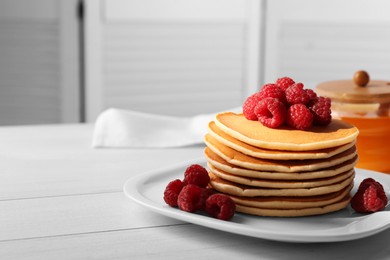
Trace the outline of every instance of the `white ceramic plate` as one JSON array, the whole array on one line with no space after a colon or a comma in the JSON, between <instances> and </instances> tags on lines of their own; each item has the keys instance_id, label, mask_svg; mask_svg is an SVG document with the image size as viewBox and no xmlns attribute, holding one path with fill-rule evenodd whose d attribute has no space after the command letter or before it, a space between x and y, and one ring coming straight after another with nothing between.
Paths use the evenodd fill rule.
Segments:
<instances>
[{"instance_id":1,"label":"white ceramic plate","mask_svg":"<svg viewBox=\"0 0 390 260\"><path fill-rule=\"evenodd\" d=\"M289 218L260 217L237 213L230 221L224 221L212 218L205 214L199 213L188 213L169 206L163 201L163 193L166 186L169 182L175 179L183 179L184 170L192 163L198 163L205 166L205 161L193 161L184 164L152 172L141 174L128 180L124 186L124 192L129 198L153 211L169 217L214 229L243 235L272 240L292 242L329 242L353 240L376 234L390 227L390 205L383 211L372 214L357 214L351 208L347 208L341 211L320 216ZM389 198L390 184L390 175L361 169L356 169L355 187L353 193L364 178L371 177L382 183Z\"/></svg>"}]
</instances>

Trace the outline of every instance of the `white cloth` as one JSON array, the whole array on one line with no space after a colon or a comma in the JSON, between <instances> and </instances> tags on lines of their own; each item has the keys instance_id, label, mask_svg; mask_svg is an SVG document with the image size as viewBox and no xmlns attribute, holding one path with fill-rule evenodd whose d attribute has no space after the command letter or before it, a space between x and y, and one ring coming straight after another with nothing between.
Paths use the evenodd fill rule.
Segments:
<instances>
[{"instance_id":1,"label":"white cloth","mask_svg":"<svg viewBox=\"0 0 390 260\"><path fill-rule=\"evenodd\" d=\"M96 121L93 136L92 147L99 148L105 147L118 148L134 147L145 148L152 148L175 147L197 144L203 142L203 138L207 131L207 126L210 121L214 119L216 113L210 114L202 114L192 117L178 117L158 115L133 111L113 108L110 108L100 114ZM242 108L236 108L229 111L234 111L238 112Z\"/></svg>"}]
</instances>

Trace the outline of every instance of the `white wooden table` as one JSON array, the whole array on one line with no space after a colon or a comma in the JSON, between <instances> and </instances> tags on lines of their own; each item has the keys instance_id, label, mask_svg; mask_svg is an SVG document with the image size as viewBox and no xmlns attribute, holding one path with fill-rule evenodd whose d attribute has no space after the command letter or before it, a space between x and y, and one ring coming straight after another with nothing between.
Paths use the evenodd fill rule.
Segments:
<instances>
[{"instance_id":1,"label":"white wooden table","mask_svg":"<svg viewBox=\"0 0 390 260\"><path fill-rule=\"evenodd\" d=\"M346 242L309 244L277 242L236 235L174 220L152 212L127 199L122 191L124 182L129 178L137 174L201 157L203 149L201 145L197 146L173 149L94 149L90 147L93 125L55 125L4 127L0 128L0 259L222 259L322 259L390 259L390 230L363 239Z\"/></svg>"}]
</instances>

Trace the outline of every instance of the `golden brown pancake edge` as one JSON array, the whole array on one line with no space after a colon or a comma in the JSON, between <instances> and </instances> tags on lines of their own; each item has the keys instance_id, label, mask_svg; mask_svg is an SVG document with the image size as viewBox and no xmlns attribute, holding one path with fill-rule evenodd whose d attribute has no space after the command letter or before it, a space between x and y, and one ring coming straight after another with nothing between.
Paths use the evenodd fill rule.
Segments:
<instances>
[{"instance_id":1,"label":"golden brown pancake edge","mask_svg":"<svg viewBox=\"0 0 390 260\"><path fill-rule=\"evenodd\" d=\"M215 120L216 125L223 131L229 135L243 142L257 147L274 150L301 151L316 150L340 146L351 142L355 140L359 132L357 128L341 120L333 119L327 127L314 126L309 130L305 131L289 128L291 127L280 127L275 129L264 126L259 122L246 119L244 115L231 112L224 112L216 115Z\"/></svg>"},{"instance_id":2,"label":"golden brown pancake edge","mask_svg":"<svg viewBox=\"0 0 390 260\"><path fill-rule=\"evenodd\" d=\"M208 126L208 133L214 138L221 143L233 149L250 156L263 159L284 160L291 160L314 159L322 159L331 157L348 149L355 145L356 141L351 142L343 145L334 147L317 150L297 151L274 150L257 147L251 145L243 142L229 135L223 131L218 128L214 121L211 121Z\"/></svg>"}]
</instances>

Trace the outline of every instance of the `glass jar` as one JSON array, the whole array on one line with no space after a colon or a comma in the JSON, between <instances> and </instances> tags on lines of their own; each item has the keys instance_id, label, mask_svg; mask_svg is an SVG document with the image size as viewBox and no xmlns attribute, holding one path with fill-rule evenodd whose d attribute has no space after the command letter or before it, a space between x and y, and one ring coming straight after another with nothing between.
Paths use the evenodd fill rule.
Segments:
<instances>
[{"instance_id":1,"label":"glass jar","mask_svg":"<svg viewBox=\"0 0 390 260\"><path fill-rule=\"evenodd\" d=\"M319 95L331 98L332 102L332 117L341 119L351 123L359 129L359 135L357 139L357 146L359 157L359 161L357 167L381 172L390 174L390 82L377 80L370 81L368 73L364 71L357 71L351 80L342 80L325 82L321 83L316 87L316 91Z\"/></svg>"}]
</instances>

